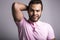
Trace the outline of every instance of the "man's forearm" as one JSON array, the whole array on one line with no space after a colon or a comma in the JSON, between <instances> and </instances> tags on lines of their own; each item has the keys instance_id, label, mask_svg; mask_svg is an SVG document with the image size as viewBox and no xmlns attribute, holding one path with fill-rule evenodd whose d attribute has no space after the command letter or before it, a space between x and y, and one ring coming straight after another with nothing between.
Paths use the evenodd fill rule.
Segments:
<instances>
[{"instance_id":1,"label":"man's forearm","mask_svg":"<svg viewBox=\"0 0 60 40\"><path fill-rule=\"evenodd\" d=\"M21 10L27 10L27 5L23 4L24 3L14 2L14 5L15 9L23 11Z\"/></svg>"}]
</instances>

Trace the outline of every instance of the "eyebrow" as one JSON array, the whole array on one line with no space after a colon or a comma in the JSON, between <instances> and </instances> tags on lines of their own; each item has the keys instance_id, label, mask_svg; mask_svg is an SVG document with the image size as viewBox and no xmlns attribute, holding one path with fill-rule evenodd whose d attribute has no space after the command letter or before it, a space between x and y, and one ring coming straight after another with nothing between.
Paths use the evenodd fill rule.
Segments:
<instances>
[{"instance_id":1,"label":"eyebrow","mask_svg":"<svg viewBox=\"0 0 60 40\"><path fill-rule=\"evenodd\" d=\"M30 10L34 11L31 7L30 6ZM36 11L41 11L39 9L37 10L35 10Z\"/></svg>"}]
</instances>

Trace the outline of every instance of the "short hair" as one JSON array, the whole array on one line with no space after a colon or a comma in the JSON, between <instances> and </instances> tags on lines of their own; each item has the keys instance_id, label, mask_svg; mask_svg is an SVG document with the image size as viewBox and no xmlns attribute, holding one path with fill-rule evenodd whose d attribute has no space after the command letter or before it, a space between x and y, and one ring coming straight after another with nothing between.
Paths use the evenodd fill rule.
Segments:
<instances>
[{"instance_id":1,"label":"short hair","mask_svg":"<svg viewBox=\"0 0 60 40\"><path fill-rule=\"evenodd\" d=\"M29 6L32 4L41 4L41 10L43 10L43 5L41 0L31 0L29 4Z\"/></svg>"}]
</instances>

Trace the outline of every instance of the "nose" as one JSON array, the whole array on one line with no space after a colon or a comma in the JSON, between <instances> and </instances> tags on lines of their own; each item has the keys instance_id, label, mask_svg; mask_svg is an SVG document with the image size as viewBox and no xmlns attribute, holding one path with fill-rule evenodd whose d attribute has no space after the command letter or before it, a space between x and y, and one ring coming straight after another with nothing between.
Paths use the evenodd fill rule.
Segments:
<instances>
[{"instance_id":1,"label":"nose","mask_svg":"<svg viewBox=\"0 0 60 40\"><path fill-rule=\"evenodd\" d=\"M33 13L35 16L37 14L35 10Z\"/></svg>"}]
</instances>

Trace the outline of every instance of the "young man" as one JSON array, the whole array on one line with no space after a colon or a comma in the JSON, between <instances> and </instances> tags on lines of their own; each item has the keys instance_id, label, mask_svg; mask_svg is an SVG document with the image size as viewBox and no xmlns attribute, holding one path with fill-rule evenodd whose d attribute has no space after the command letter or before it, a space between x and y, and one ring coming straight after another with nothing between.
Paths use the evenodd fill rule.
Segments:
<instances>
[{"instance_id":1,"label":"young man","mask_svg":"<svg viewBox=\"0 0 60 40\"><path fill-rule=\"evenodd\" d=\"M39 19L41 16L43 8L43 5L41 0L31 0L28 6L24 4L16 2L14 2L12 6L12 10L13 16L18 28L19 36L19 40L55 40L55 37L54 32L51 26L52 25L50 25L47 23L46 23L39 21ZM22 11L28 11L29 19L27 21L26 19L23 15Z\"/></svg>"}]
</instances>

